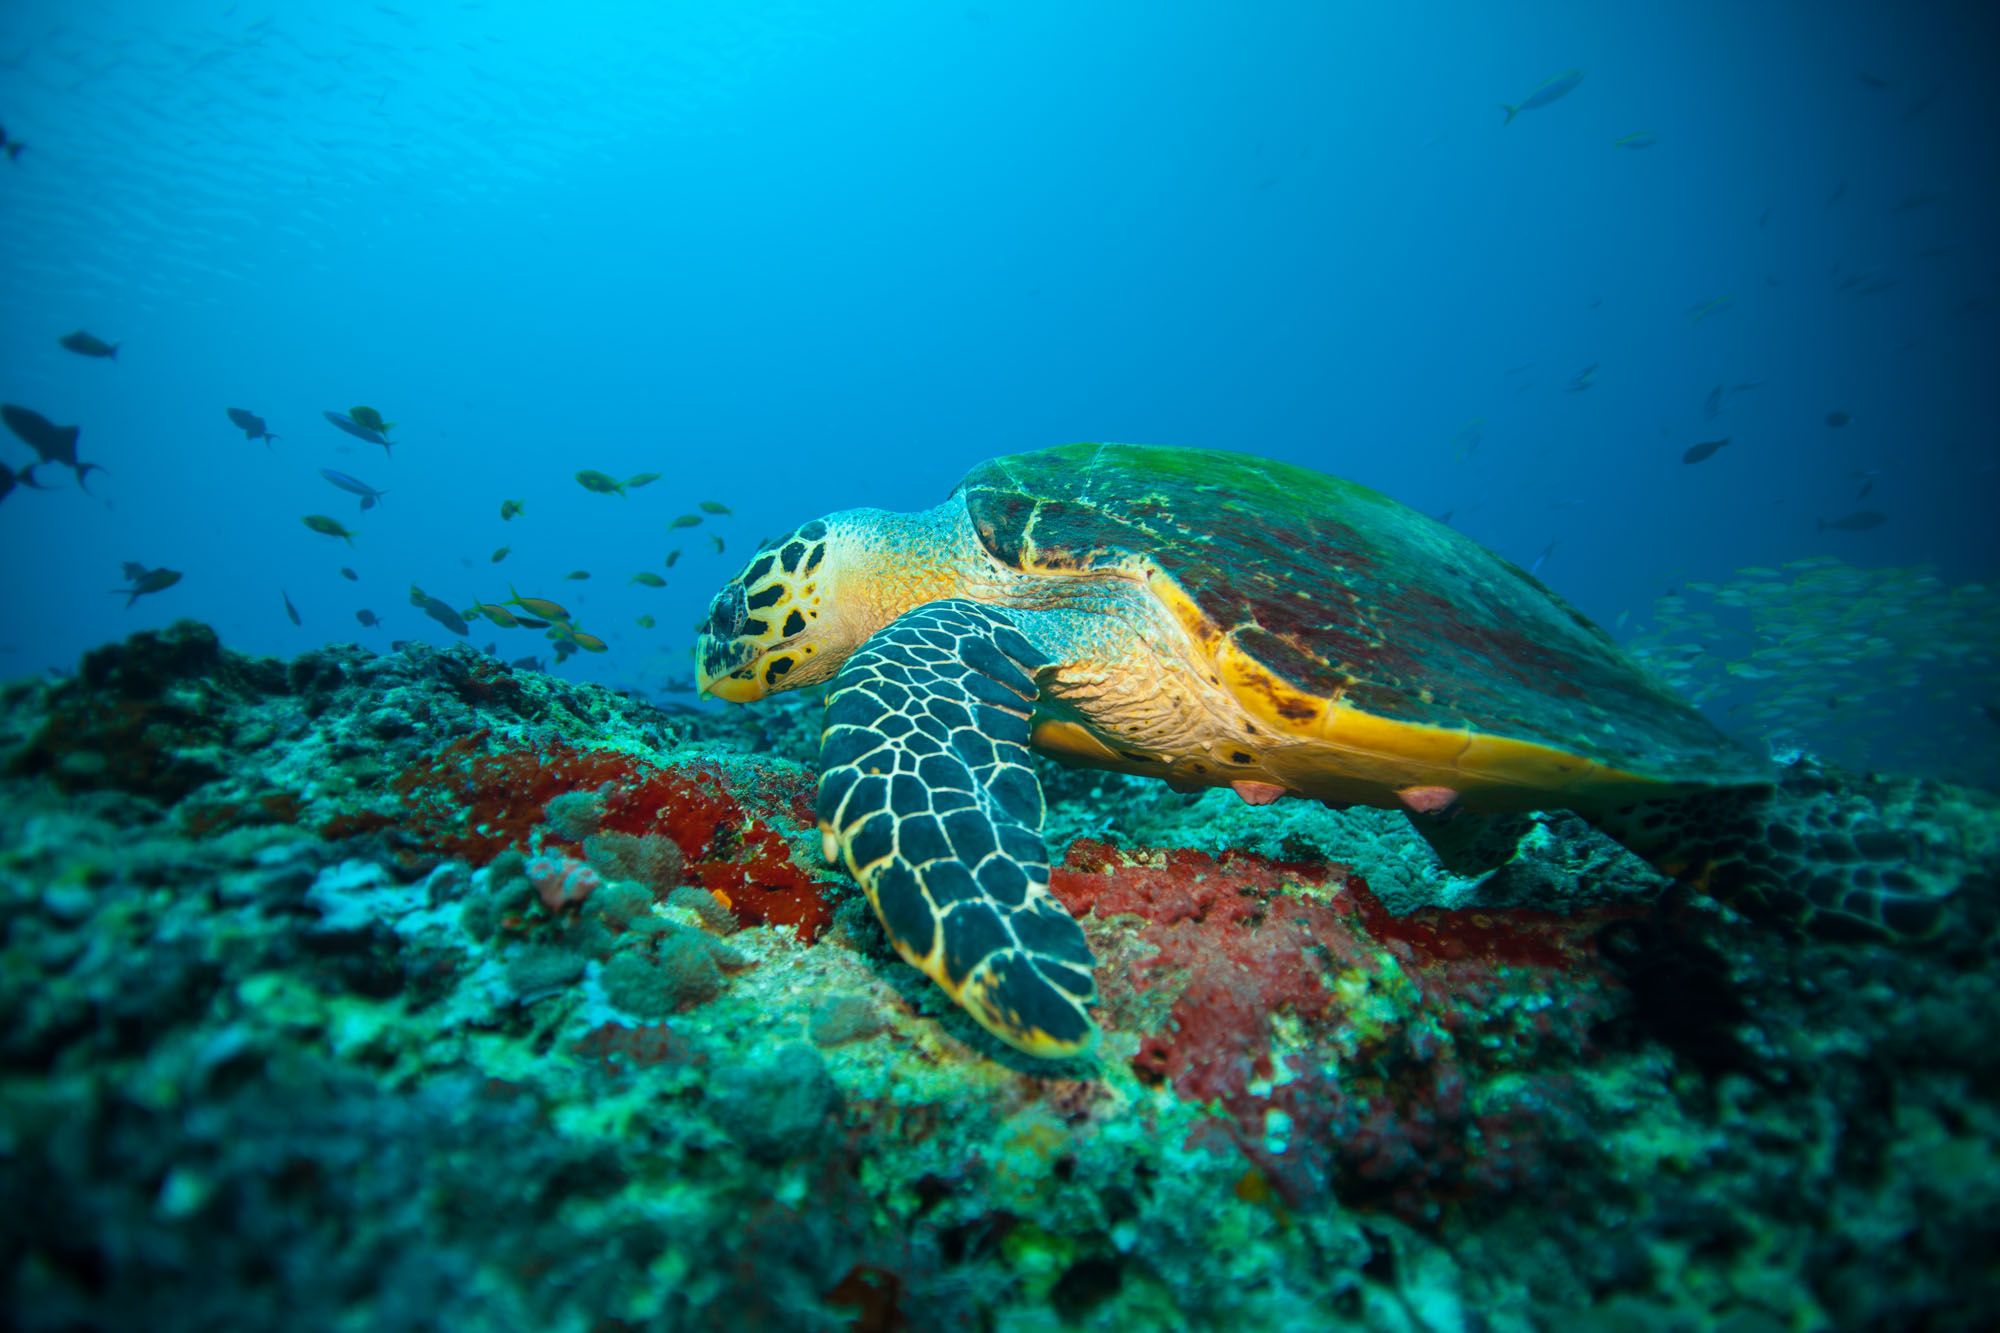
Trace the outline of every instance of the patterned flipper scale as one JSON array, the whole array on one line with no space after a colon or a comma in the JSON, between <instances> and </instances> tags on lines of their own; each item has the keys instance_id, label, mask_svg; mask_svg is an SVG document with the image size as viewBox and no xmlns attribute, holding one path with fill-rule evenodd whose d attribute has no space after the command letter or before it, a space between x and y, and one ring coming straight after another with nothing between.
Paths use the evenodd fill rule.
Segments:
<instances>
[{"instance_id":1,"label":"patterned flipper scale","mask_svg":"<svg viewBox=\"0 0 2000 1333\"><path fill-rule=\"evenodd\" d=\"M1685 883L1757 919L1831 938L1919 941L1934 938L1948 931L1959 878L1949 858L1939 857L1916 829L1891 829L1870 802L1844 795L1813 771L1790 772L1781 785L1727 789L1641 803L1589 816L1591 823L1678 882ZM1454 873L1480 876L1511 861L1535 821L1529 816L1456 814L1438 817L1411 815L1411 822Z\"/></svg>"},{"instance_id":2,"label":"patterned flipper scale","mask_svg":"<svg viewBox=\"0 0 2000 1333\"><path fill-rule=\"evenodd\" d=\"M1915 828L1891 829L1868 802L1844 796L1813 774L1790 775L1778 788L1727 789L1635 805L1592 819L1599 827L1664 872L1755 918L1802 927L1822 937L1916 941L1937 937L1948 928L1957 879Z\"/></svg>"},{"instance_id":3,"label":"patterned flipper scale","mask_svg":"<svg viewBox=\"0 0 2000 1333\"><path fill-rule=\"evenodd\" d=\"M1092 955L1079 926L1050 893L1041 790L1028 758L1029 718L1037 692L1032 673L1049 662L1001 609L954 598L918 607L875 634L842 666L828 697L816 815L828 860L840 860L864 889L898 954L931 978L995 1036L1030 1055L1062 1058L1087 1048L1095 1033L1085 1007L1095 1000Z\"/></svg>"}]
</instances>

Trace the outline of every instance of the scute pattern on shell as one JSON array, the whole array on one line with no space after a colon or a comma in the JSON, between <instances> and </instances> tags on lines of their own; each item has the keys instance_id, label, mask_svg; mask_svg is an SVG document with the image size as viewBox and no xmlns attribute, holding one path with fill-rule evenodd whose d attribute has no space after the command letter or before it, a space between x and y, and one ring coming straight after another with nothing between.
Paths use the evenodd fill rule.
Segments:
<instances>
[{"instance_id":1,"label":"scute pattern on shell","mask_svg":"<svg viewBox=\"0 0 2000 1333\"><path fill-rule=\"evenodd\" d=\"M1223 451L1116 444L1077 444L991 460L971 470L958 491L989 554L1007 566L1058 577L1100 574L1167 581L1198 613L1190 633L1213 642L1225 637L1297 693L1389 720L1532 742L1664 781L1710 784L1761 781L1759 764L1689 706L1662 689L1599 628L1532 576L1447 526L1366 487L1288 463Z\"/></svg>"}]
</instances>

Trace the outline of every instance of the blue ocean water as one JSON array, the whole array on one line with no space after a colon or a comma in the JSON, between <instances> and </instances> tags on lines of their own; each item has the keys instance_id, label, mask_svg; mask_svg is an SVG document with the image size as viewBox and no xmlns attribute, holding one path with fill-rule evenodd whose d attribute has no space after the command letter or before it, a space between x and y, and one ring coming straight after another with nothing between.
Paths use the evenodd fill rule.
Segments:
<instances>
[{"instance_id":1,"label":"blue ocean water","mask_svg":"<svg viewBox=\"0 0 2000 1333\"><path fill-rule=\"evenodd\" d=\"M1674 5L641 4L13 3L0 13L0 125L24 150L0 167L0 397L79 428L92 494L50 466L0 510L11 606L0 673L68 667L89 645L185 616L209 621L233 648L285 656L328 641L451 640L408 601L411 584L459 609L520 593L561 600L611 651L571 658L564 672L658 694L689 673L690 626L756 540L832 508L928 506L980 458L1086 438L1244 449L1356 478L1452 521L1629 638L1681 584L1823 555L1865 571L1932 566L1945 589L1996 579L1995 321L1992 24L1953 4ZM1878 732L1992 740L1975 641L1971 688L1931 702L1894 688ZM361 403L395 421L393 458L322 419ZM132 607L109 595L126 560L185 575ZM581 489L583 469L663 476L624 499ZM548 655L534 631L473 627L504 658ZM318 470L345 470L389 495L365 513ZM1508 120L1502 109L1575 69L1575 89ZM119 345L116 359L83 358L56 342L77 328ZM268 450L230 425L227 407L260 413L280 438ZM707 498L734 510L687 531L665 525ZM1946 635L1996 623L1976 590ZM313 513L356 529L352 548L300 523ZM1820 524L1871 511L1885 520L1860 532ZM1693 465L1685 451L1721 437L1731 444ZM0 453L16 469L33 455L10 436Z\"/></svg>"}]
</instances>

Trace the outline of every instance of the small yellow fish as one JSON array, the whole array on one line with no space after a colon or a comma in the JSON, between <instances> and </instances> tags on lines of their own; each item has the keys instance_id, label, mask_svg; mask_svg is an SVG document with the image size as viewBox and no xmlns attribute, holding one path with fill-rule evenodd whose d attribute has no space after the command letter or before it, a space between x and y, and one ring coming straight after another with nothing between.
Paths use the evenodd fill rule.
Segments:
<instances>
[{"instance_id":1,"label":"small yellow fish","mask_svg":"<svg viewBox=\"0 0 2000 1333\"><path fill-rule=\"evenodd\" d=\"M511 551L511 546L504 546L495 550L490 557L490 563L498 563L504 559Z\"/></svg>"},{"instance_id":2,"label":"small yellow fish","mask_svg":"<svg viewBox=\"0 0 2000 1333\"><path fill-rule=\"evenodd\" d=\"M654 627L656 623L654 617L646 614L636 618L635 623L639 628L650 629Z\"/></svg>"},{"instance_id":3,"label":"small yellow fish","mask_svg":"<svg viewBox=\"0 0 2000 1333\"><path fill-rule=\"evenodd\" d=\"M710 500L700 501L699 508L710 515L726 515L733 516L732 511L726 506L718 502Z\"/></svg>"},{"instance_id":4,"label":"small yellow fish","mask_svg":"<svg viewBox=\"0 0 2000 1333\"><path fill-rule=\"evenodd\" d=\"M623 484L625 487L634 488L642 487L660 479L663 474L656 472L643 472L627 479Z\"/></svg>"},{"instance_id":5,"label":"small yellow fish","mask_svg":"<svg viewBox=\"0 0 2000 1333\"><path fill-rule=\"evenodd\" d=\"M628 583L637 583L650 587L664 587L666 582L660 575L647 571L642 571L632 575Z\"/></svg>"},{"instance_id":6,"label":"small yellow fish","mask_svg":"<svg viewBox=\"0 0 2000 1333\"><path fill-rule=\"evenodd\" d=\"M703 520L699 514L683 514L678 516L668 524L670 530L691 527L699 524Z\"/></svg>"},{"instance_id":7,"label":"small yellow fish","mask_svg":"<svg viewBox=\"0 0 2000 1333\"><path fill-rule=\"evenodd\" d=\"M519 627L520 622L501 606L493 604L475 603L471 611L465 618L470 619L477 615L482 615L495 624L503 628L514 628Z\"/></svg>"},{"instance_id":8,"label":"small yellow fish","mask_svg":"<svg viewBox=\"0 0 2000 1333\"><path fill-rule=\"evenodd\" d=\"M512 595L509 600L501 605L521 607L533 615L553 621L567 621L571 619L570 613L558 604L545 599L535 598L523 598L509 583L509 590Z\"/></svg>"},{"instance_id":9,"label":"small yellow fish","mask_svg":"<svg viewBox=\"0 0 2000 1333\"><path fill-rule=\"evenodd\" d=\"M608 652L608 645L602 640L588 633L576 632L570 641L588 652L601 653Z\"/></svg>"},{"instance_id":10,"label":"small yellow fish","mask_svg":"<svg viewBox=\"0 0 2000 1333\"><path fill-rule=\"evenodd\" d=\"M524 500L503 500L500 510L500 516L503 521L507 521L517 515L524 513Z\"/></svg>"},{"instance_id":11,"label":"small yellow fish","mask_svg":"<svg viewBox=\"0 0 2000 1333\"><path fill-rule=\"evenodd\" d=\"M574 570L565 576L565 581L575 581L588 580L591 576L588 571L579 569L580 570Z\"/></svg>"},{"instance_id":12,"label":"small yellow fish","mask_svg":"<svg viewBox=\"0 0 2000 1333\"><path fill-rule=\"evenodd\" d=\"M669 552L665 559L665 567L672 568L680 557L682 552L679 548L676 548Z\"/></svg>"},{"instance_id":13,"label":"small yellow fish","mask_svg":"<svg viewBox=\"0 0 2000 1333\"><path fill-rule=\"evenodd\" d=\"M336 520L322 515L309 515L303 517L302 522L314 532L329 536L343 538L352 546L352 538L360 534L347 529Z\"/></svg>"},{"instance_id":14,"label":"small yellow fish","mask_svg":"<svg viewBox=\"0 0 2000 1333\"><path fill-rule=\"evenodd\" d=\"M366 406L356 406L349 409L348 415L355 423L385 436L396 423L385 422L377 410Z\"/></svg>"},{"instance_id":15,"label":"small yellow fish","mask_svg":"<svg viewBox=\"0 0 2000 1333\"><path fill-rule=\"evenodd\" d=\"M573 474L576 481L587 490L601 494L616 494L625 499L624 484L607 474L595 470L585 469Z\"/></svg>"},{"instance_id":16,"label":"small yellow fish","mask_svg":"<svg viewBox=\"0 0 2000 1333\"><path fill-rule=\"evenodd\" d=\"M723 553L725 548L724 539L718 534L711 534L711 539L715 551L719 554Z\"/></svg>"}]
</instances>

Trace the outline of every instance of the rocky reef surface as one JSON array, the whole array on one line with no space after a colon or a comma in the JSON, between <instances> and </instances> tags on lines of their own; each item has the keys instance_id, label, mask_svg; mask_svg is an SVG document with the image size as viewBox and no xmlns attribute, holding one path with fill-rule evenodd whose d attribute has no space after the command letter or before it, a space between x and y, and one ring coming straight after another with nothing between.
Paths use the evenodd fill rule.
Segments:
<instances>
[{"instance_id":1,"label":"rocky reef surface","mask_svg":"<svg viewBox=\"0 0 2000 1333\"><path fill-rule=\"evenodd\" d=\"M1047 768L1056 892L1082 923L1099 960L1104 1038L1090 1060L1049 1067L997 1045L891 952L854 885L822 865L811 820L816 700L719 713L674 712L458 650L329 648L286 662L229 653L198 623L95 650L72 677L0 691L0 1274L9 1326L35 1330L1124 1330L1971 1330L2000 1326L2000 993L1989 917L1977 910L1928 948L1799 940L1682 894L1574 821L1551 820L1500 873L1457 879L1398 818L1289 801L1261 809L1101 774ZM1967 896L1993 894L2000 802L1969 790L1823 774L1916 821L1967 865Z\"/></svg>"}]
</instances>

